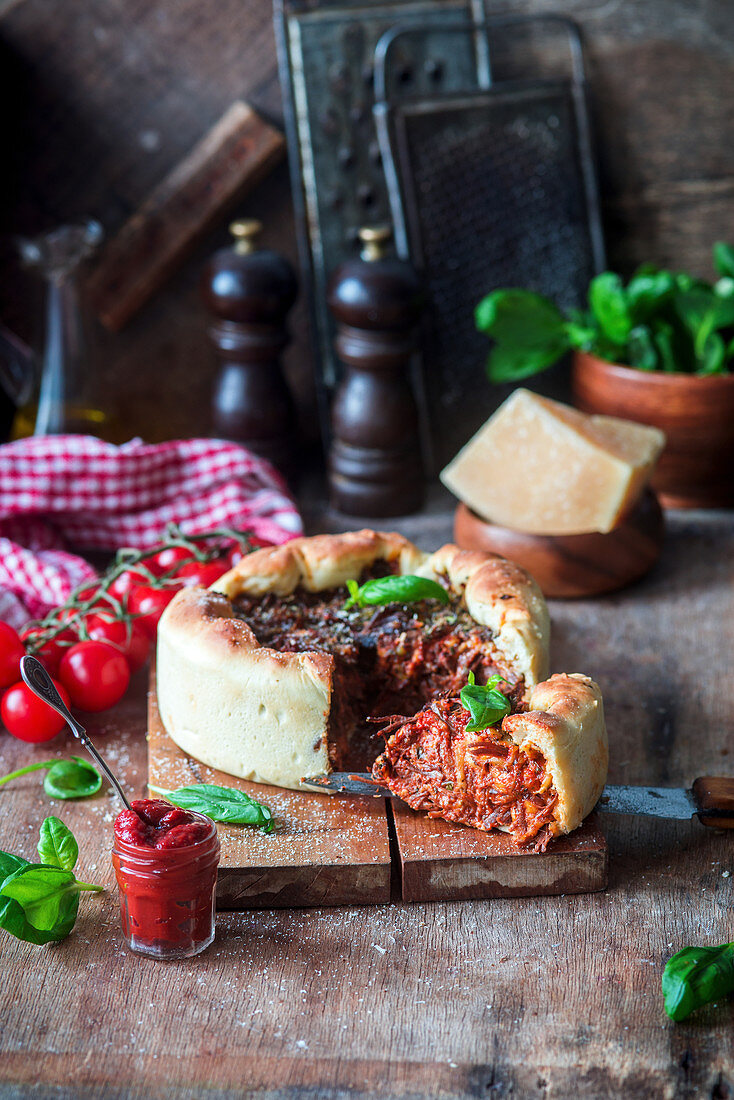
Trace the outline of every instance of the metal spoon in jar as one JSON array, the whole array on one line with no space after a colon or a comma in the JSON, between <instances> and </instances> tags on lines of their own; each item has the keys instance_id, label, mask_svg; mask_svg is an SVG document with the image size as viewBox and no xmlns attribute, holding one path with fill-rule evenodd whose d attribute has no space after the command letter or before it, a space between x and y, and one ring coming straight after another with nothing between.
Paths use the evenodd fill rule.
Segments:
<instances>
[{"instance_id":1,"label":"metal spoon in jar","mask_svg":"<svg viewBox=\"0 0 734 1100\"><path fill-rule=\"evenodd\" d=\"M37 658L27 655L20 659L20 670L23 681L34 694L60 714L103 772L128 810L132 808L118 781L91 741L85 729L70 713L43 664Z\"/></svg>"}]
</instances>

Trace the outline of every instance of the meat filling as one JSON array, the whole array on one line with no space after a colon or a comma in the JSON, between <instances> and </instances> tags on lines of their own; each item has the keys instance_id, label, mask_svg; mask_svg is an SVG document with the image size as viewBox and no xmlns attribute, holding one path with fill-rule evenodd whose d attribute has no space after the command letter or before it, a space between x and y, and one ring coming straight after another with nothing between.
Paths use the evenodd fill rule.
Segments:
<instances>
[{"instance_id":1,"label":"meat filling","mask_svg":"<svg viewBox=\"0 0 734 1100\"><path fill-rule=\"evenodd\" d=\"M412 718L395 717L382 732L386 739L385 750L372 767L373 778L417 810L427 812L429 816L467 825L486 831L500 827L509 832L518 846L528 846L537 851L544 851L555 830L553 819L558 797L542 755L530 748L522 751L496 727L473 733L465 732L471 716L455 695L446 694L426 705Z\"/></svg>"},{"instance_id":2,"label":"meat filling","mask_svg":"<svg viewBox=\"0 0 734 1100\"><path fill-rule=\"evenodd\" d=\"M344 609L348 594L344 587L321 593L310 593L300 589L288 596L240 597L233 604L235 614L247 622L261 645L281 651L326 652L333 656L335 664L329 724L329 741L332 766L338 770L359 769L370 766L375 756L373 727L368 726L369 717L393 712L412 713L440 692L460 690L472 670L480 684L496 673L503 676L507 693L522 696L522 681L506 667L494 645L491 631L475 622L458 599L445 606L429 600L403 605Z\"/></svg>"}]
</instances>

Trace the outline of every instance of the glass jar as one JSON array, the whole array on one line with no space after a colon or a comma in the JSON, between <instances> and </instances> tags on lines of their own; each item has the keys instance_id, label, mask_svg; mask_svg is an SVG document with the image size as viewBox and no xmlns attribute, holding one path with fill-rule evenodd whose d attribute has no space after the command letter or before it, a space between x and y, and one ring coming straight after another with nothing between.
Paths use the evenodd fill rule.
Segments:
<instances>
[{"instance_id":1,"label":"glass jar","mask_svg":"<svg viewBox=\"0 0 734 1100\"><path fill-rule=\"evenodd\" d=\"M213 942L215 927L215 893L220 847L215 824L204 815L188 811L191 818L209 825L206 835L195 843L187 846L162 849L135 845L115 835L112 859L119 887L122 929L129 948L136 953L163 960L188 958L205 950Z\"/></svg>"}]
</instances>

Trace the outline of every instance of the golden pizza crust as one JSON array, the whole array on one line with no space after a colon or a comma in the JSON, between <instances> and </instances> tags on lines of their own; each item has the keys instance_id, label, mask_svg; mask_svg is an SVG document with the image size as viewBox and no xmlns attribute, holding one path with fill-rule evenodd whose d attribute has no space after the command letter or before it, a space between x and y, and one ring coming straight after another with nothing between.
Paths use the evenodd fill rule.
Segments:
<instances>
[{"instance_id":1,"label":"golden pizza crust","mask_svg":"<svg viewBox=\"0 0 734 1100\"><path fill-rule=\"evenodd\" d=\"M230 601L241 595L289 594L300 586L313 593L342 585L378 560L398 563L398 571L444 581L455 596L462 597L472 618L492 631L495 648L529 691L548 674L549 619L546 604L536 582L517 566L495 555L462 551L450 544L429 555L401 536L367 529L358 532L295 539L281 546L262 549L245 557L207 591L187 588L179 592L163 614L158 627L157 688L161 719L170 736L183 750L212 767L247 779L293 788L301 787L300 778L329 772L328 725L332 699L334 659L324 652L279 652L258 645L250 626L234 617Z\"/></svg>"},{"instance_id":2,"label":"golden pizza crust","mask_svg":"<svg viewBox=\"0 0 734 1100\"><path fill-rule=\"evenodd\" d=\"M578 827L599 800L606 781L608 762L608 746L602 697L598 685L587 676L580 674L556 674L534 688L529 700L530 712L505 717L501 728L523 751L532 746L544 757L559 798L554 819L560 833L567 833Z\"/></svg>"}]
</instances>

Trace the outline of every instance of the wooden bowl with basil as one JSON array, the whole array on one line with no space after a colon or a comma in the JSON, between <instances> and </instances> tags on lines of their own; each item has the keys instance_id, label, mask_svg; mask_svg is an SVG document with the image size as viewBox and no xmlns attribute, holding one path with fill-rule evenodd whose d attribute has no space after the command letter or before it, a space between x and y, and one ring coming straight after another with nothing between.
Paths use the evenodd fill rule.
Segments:
<instances>
[{"instance_id":1,"label":"wooden bowl with basil","mask_svg":"<svg viewBox=\"0 0 734 1100\"><path fill-rule=\"evenodd\" d=\"M712 283L645 264L625 284L617 274L605 271L590 282L587 309L562 312L549 300L523 289L499 289L486 296L476 308L476 326L494 339L487 366L490 380L501 383L524 380L550 367L565 353L573 352L572 383L575 404L583 411L625 418L659 427L667 434L667 444L651 482L667 507L734 507L734 247L719 242L712 251L718 278Z\"/></svg>"}]
</instances>

